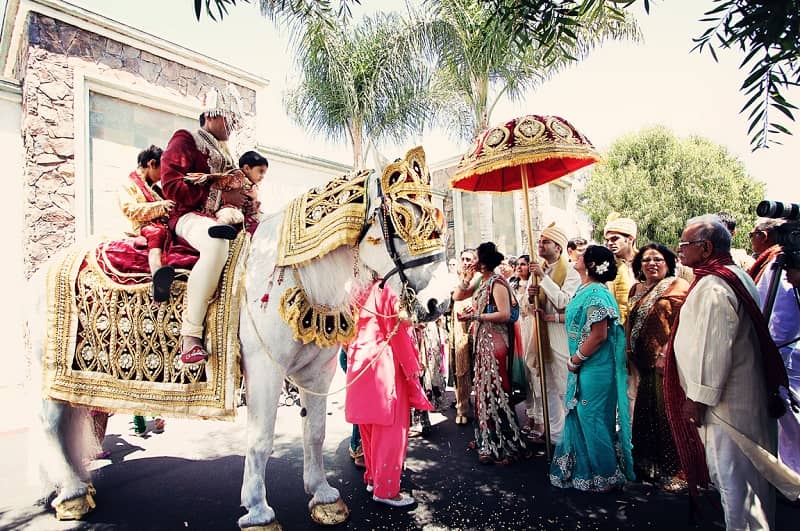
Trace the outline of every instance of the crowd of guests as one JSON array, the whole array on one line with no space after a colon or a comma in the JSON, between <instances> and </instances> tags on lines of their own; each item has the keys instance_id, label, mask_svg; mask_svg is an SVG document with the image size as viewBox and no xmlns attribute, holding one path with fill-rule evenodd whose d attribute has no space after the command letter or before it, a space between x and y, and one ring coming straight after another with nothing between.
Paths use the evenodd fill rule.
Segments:
<instances>
[{"instance_id":1,"label":"crowd of guests","mask_svg":"<svg viewBox=\"0 0 800 531\"><path fill-rule=\"evenodd\" d=\"M800 408L794 407L800 393L800 297L800 269L773 267L782 251L775 234L784 220L759 220L748 234L754 255L730 246L737 222L723 212L688 220L675 251L656 241L637 247L637 224L633 219L611 215L603 231L603 246L573 237L554 224L545 228L537 242L537 256L505 257L492 241L464 251L451 262L453 277L451 314L445 319L414 327L399 318L396 294L376 281L362 296L356 337L341 353L348 381L345 415L355 426L350 455L365 469L364 482L376 501L402 507L415 501L399 487L408 438L431 430L429 411L445 407L446 375L455 388L455 424L472 425L474 437L470 444L482 464L508 464L531 457L537 444L554 444L549 480L554 486L605 493L635 479L695 496L699 488L713 484L719 492L729 529L770 528L775 486L792 501L800 494ZM225 142L236 115L226 98L218 97L203 112L197 132L177 131L164 151L154 146L142 152L120 205L135 234L144 240L156 303L169 299L174 270L163 260L174 232L200 253L188 282L181 334L181 361L186 364L204 363L203 317L228 253L228 242L242 230L252 230L259 208L256 190L269 165L257 152L247 152L236 165ZM98 439L102 439L107 415L95 412ZM156 418L153 431L163 431L164 419ZM144 431L144 417L136 417L136 431Z\"/></svg>"},{"instance_id":2,"label":"crowd of guests","mask_svg":"<svg viewBox=\"0 0 800 531\"><path fill-rule=\"evenodd\" d=\"M637 479L669 492L688 492L693 497L712 484L719 491L728 529L770 529L776 487L791 501L800 496L800 413L791 406L800 389L800 305L791 275L771 267L781 250L775 243L775 230L784 220L759 220L749 235L754 255L730 247L736 221L726 212L689 219L675 251L656 241L636 247L637 225L631 218L609 216L601 246L579 238L571 239L555 224L544 229L537 243L537 256L504 257L491 241L463 251L449 263L454 279L451 314L443 331L441 322L416 329L418 359L429 363L446 345L449 356L432 370L440 374L445 366L455 387L455 424L472 426L475 435L470 445L481 464L507 464L530 457L548 435L554 447L549 479L553 486L605 493ZM763 303L774 274L781 274L773 307L765 316ZM428 398L440 397L443 383L432 386L419 374ZM401 495L394 491L381 493L409 503L409 495ZM546 397L542 392L541 375L546 381Z\"/></svg>"}]
</instances>

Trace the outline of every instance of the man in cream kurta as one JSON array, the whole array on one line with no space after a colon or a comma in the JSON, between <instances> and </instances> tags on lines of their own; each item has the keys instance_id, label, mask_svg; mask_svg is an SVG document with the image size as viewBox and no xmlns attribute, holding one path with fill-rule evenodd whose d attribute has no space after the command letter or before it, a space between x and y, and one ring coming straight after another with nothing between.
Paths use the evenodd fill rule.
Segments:
<instances>
[{"instance_id":1,"label":"man in cream kurta","mask_svg":"<svg viewBox=\"0 0 800 531\"><path fill-rule=\"evenodd\" d=\"M556 444L560 442L565 420L564 398L566 390L567 370L567 360L570 356L563 315L566 307L580 285L580 275L569 264L563 253L568 241L565 232L553 224L544 229L538 243L538 254L545 260L542 264L532 263L530 267L531 275L536 275L539 280L539 289L531 285L528 294L536 297L541 292L544 296L544 304L539 306L543 311L543 320L546 324L548 345L550 353L545 362L547 389L547 400L552 443ZM536 347L532 345L531 351L536 353ZM527 304L533 302L530 297Z\"/></svg>"},{"instance_id":2,"label":"man in cream kurta","mask_svg":"<svg viewBox=\"0 0 800 531\"><path fill-rule=\"evenodd\" d=\"M719 490L725 515L727 529L770 529L774 511L774 493L768 481L762 476L731 435L732 430L773 453L776 446L776 422L767 416L767 396L761 350L753 322L744 306L727 283L716 275L707 275L699 280L687 297L681 311L674 342L674 350L680 382L688 400L695 402L710 478ZM679 251L681 262L693 267L704 264L715 253L727 253L728 249L715 249L708 236L698 232L702 225L688 225L682 236ZM727 266L737 275L757 302L758 294L753 282L745 272L736 266Z\"/></svg>"}]
</instances>

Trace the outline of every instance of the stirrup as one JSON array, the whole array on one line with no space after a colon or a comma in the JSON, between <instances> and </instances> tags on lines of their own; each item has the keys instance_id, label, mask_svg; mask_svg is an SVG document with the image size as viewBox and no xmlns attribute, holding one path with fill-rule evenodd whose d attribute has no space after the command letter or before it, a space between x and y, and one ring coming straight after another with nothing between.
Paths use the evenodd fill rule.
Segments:
<instances>
[{"instance_id":1,"label":"stirrup","mask_svg":"<svg viewBox=\"0 0 800 531\"><path fill-rule=\"evenodd\" d=\"M189 350L181 352L181 361L186 365L193 365L203 363L207 360L209 355L205 349L200 345L193 345Z\"/></svg>"}]
</instances>

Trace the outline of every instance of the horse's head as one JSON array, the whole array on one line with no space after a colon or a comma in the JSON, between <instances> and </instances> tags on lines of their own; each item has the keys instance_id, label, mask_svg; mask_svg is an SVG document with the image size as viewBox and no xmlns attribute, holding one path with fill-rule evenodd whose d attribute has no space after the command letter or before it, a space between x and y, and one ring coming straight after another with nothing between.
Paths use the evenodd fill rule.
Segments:
<instances>
[{"instance_id":1,"label":"horse's head","mask_svg":"<svg viewBox=\"0 0 800 531\"><path fill-rule=\"evenodd\" d=\"M379 179L375 174L367 180L368 201L366 223L359 245L359 253L364 264L375 272L399 294L403 294L406 302L419 321L432 320L445 310L449 301L449 286L445 280L447 276L443 245L444 215L432 203L429 172L426 164L424 151L420 146L409 151L404 158L388 165Z\"/></svg>"}]
</instances>

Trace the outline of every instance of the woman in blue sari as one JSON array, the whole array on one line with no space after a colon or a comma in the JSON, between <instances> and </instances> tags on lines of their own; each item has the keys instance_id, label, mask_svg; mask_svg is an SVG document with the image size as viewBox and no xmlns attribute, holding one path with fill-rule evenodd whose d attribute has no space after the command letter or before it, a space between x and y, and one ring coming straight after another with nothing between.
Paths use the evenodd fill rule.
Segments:
<instances>
[{"instance_id":1,"label":"woman in blue sari","mask_svg":"<svg viewBox=\"0 0 800 531\"><path fill-rule=\"evenodd\" d=\"M555 449L549 478L554 486L594 492L607 492L620 487L628 480L634 479L631 451L631 425L627 394L627 376L624 331L619 321L619 308L613 296L603 283L615 279L617 268L613 254L607 248L590 245L574 265L583 283L567 307L565 320L571 357L567 362L569 370L565 400L567 412L562 440ZM618 418L620 430L616 430Z\"/></svg>"}]
</instances>

